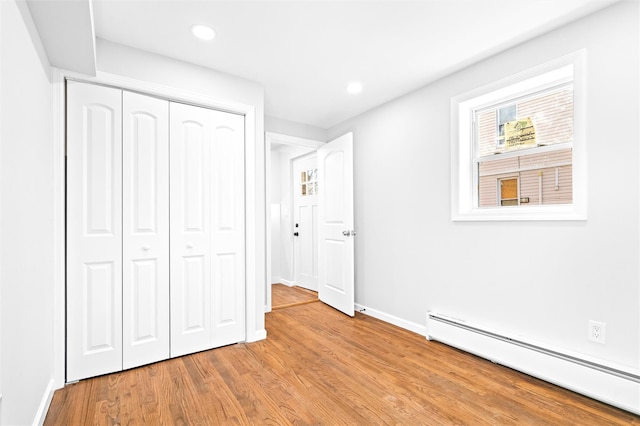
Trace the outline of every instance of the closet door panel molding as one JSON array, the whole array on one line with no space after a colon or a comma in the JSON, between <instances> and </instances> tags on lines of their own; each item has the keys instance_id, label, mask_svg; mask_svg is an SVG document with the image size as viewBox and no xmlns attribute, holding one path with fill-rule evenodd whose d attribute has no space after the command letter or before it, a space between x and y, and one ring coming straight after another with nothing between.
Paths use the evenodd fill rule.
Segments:
<instances>
[{"instance_id":1,"label":"closet door panel molding","mask_svg":"<svg viewBox=\"0 0 640 426\"><path fill-rule=\"evenodd\" d=\"M124 91L123 96L123 312L123 369L131 368L169 358L169 124L169 101Z\"/></svg>"}]
</instances>

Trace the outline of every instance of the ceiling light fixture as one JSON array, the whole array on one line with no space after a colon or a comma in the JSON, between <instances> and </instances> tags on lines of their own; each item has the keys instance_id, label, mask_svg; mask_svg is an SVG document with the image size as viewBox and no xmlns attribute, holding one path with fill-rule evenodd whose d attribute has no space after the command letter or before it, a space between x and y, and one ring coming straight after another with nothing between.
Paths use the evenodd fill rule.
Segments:
<instances>
[{"instance_id":1,"label":"ceiling light fixture","mask_svg":"<svg viewBox=\"0 0 640 426\"><path fill-rule=\"evenodd\" d=\"M215 39L215 31L210 27L203 25L194 25L192 28L192 34L196 37L202 40L209 41Z\"/></svg>"},{"instance_id":2,"label":"ceiling light fixture","mask_svg":"<svg viewBox=\"0 0 640 426\"><path fill-rule=\"evenodd\" d=\"M353 94L358 94L362 92L363 88L362 84L358 82L352 82L347 85L346 89L348 93Z\"/></svg>"}]
</instances>

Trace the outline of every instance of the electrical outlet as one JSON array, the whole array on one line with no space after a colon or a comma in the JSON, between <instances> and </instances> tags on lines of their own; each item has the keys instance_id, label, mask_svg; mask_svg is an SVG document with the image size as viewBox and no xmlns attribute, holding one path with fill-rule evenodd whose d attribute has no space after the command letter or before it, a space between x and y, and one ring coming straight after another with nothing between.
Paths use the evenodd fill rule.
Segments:
<instances>
[{"instance_id":1,"label":"electrical outlet","mask_svg":"<svg viewBox=\"0 0 640 426\"><path fill-rule=\"evenodd\" d=\"M606 339L606 324L601 322L590 320L589 323L589 331L588 338L592 341L598 343L605 344Z\"/></svg>"}]
</instances>

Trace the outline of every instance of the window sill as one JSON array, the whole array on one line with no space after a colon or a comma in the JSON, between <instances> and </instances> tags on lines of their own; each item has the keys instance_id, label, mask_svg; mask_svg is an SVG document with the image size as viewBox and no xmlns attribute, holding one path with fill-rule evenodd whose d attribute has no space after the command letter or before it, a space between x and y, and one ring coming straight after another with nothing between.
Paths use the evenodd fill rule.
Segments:
<instances>
[{"instance_id":1,"label":"window sill","mask_svg":"<svg viewBox=\"0 0 640 426\"><path fill-rule=\"evenodd\" d=\"M579 211L573 204L568 206L522 206L491 208L478 208L452 213L452 221L468 222L473 221L486 222L495 221L583 221L587 220L586 212Z\"/></svg>"}]
</instances>

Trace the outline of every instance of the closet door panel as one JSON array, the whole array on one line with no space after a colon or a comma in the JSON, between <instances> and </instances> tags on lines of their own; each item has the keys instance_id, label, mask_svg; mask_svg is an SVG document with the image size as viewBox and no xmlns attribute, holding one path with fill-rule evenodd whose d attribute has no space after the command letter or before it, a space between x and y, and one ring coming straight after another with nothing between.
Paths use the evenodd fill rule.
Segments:
<instances>
[{"instance_id":1,"label":"closet door panel","mask_svg":"<svg viewBox=\"0 0 640 426\"><path fill-rule=\"evenodd\" d=\"M212 171L211 197L213 201L211 207L212 292L212 345L216 347L238 342L245 339L245 280L244 235L245 221L244 207L244 116L216 111L212 111L213 117L213 131L211 159Z\"/></svg>"},{"instance_id":2,"label":"closet door panel","mask_svg":"<svg viewBox=\"0 0 640 426\"><path fill-rule=\"evenodd\" d=\"M67 127L67 381L73 381L122 369L122 214L122 187L121 90L72 82L68 82Z\"/></svg>"},{"instance_id":3,"label":"closet door panel","mask_svg":"<svg viewBox=\"0 0 640 426\"><path fill-rule=\"evenodd\" d=\"M169 101L124 91L123 96L123 323L123 369L131 368L169 358L169 153Z\"/></svg>"},{"instance_id":4,"label":"closet door panel","mask_svg":"<svg viewBox=\"0 0 640 426\"><path fill-rule=\"evenodd\" d=\"M193 106L174 103L170 103L170 151L171 155L170 172L171 295L171 358L210 348L211 322L211 281L210 222L210 173L211 111Z\"/></svg>"}]
</instances>

